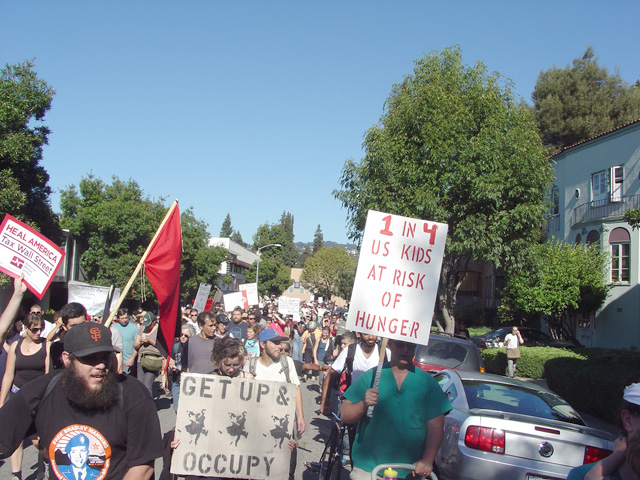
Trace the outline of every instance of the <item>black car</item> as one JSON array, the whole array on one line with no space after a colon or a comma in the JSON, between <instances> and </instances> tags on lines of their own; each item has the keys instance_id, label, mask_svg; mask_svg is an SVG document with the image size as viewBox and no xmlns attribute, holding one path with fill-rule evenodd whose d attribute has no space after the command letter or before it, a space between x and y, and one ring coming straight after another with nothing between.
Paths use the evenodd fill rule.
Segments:
<instances>
[{"instance_id":1,"label":"black car","mask_svg":"<svg viewBox=\"0 0 640 480\"><path fill-rule=\"evenodd\" d=\"M428 345L420 345L416 348L414 357L413 364L428 372L435 372L447 369L457 369L481 372L485 371L483 362L480 352L474 343L464 338L452 335L440 333L431 333Z\"/></svg>"},{"instance_id":2,"label":"black car","mask_svg":"<svg viewBox=\"0 0 640 480\"><path fill-rule=\"evenodd\" d=\"M554 339L547 334L538 329L526 327L518 327L524 341L524 346L547 346L559 348L575 348L581 346L569 340L558 340ZM510 326L493 330L483 335L469 338L479 349L490 348L499 348L504 346L503 343L506 335L511 332L512 327Z\"/></svg>"}]
</instances>

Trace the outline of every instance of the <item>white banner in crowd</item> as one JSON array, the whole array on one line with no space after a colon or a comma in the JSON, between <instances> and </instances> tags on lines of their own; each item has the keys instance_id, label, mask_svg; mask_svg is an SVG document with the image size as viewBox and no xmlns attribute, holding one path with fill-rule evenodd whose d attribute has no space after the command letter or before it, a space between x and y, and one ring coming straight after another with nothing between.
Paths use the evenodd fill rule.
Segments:
<instances>
[{"instance_id":1,"label":"white banner in crowd","mask_svg":"<svg viewBox=\"0 0 640 480\"><path fill-rule=\"evenodd\" d=\"M180 440L180 445L173 451L171 470L172 474L231 478L280 479L288 477L290 459L289 440L294 438L296 389L294 384L234 378L214 375L192 374L182 374L180 398L176 420L175 438Z\"/></svg>"},{"instance_id":2,"label":"white banner in crowd","mask_svg":"<svg viewBox=\"0 0 640 480\"><path fill-rule=\"evenodd\" d=\"M300 305L300 299L281 296L278 300L278 312L285 315L292 315L296 316L299 315Z\"/></svg>"},{"instance_id":3,"label":"white banner in crowd","mask_svg":"<svg viewBox=\"0 0 640 480\"><path fill-rule=\"evenodd\" d=\"M347 321L346 329L419 344L428 343L448 228L445 224L399 216L370 210L367 218Z\"/></svg>"},{"instance_id":4,"label":"white banner in crowd","mask_svg":"<svg viewBox=\"0 0 640 480\"><path fill-rule=\"evenodd\" d=\"M204 283L200 283L199 288L194 301L193 306L199 313L205 310L207 300L212 287L211 284Z\"/></svg>"},{"instance_id":5,"label":"white banner in crowd","mask_svg":"<svg viewBox=\"0 0 640 480\"><path fill-rule=\"evenodd\" d=\"M259 301L258 297L257 284L255 283L249 283L239 285L240 291L245 291L246 293L248 304L251 306L258 305Z\"/></svg>"},{"instance_id":6,"label":"white banner in crowd","mask_svg":"<svg viewBox=\"0 0 640 480\"><path fill-rule=\"evenodd\" d=\"M76 302L82 304L87 309L87 313L93 316L103 312L110 287L97 286L71 280L68 284L68 302ZM120 296L120 289L116 288L114 291L111 305L116 305Z\"/></svg>"},{"instance_id":7,"label":"white banner in crowd","mask_svg":"<svg viewBox=\"0 0 640 480\"><path fill-rule=\"evenodd\" d=\"M248 304L245 292L232 292L234 293L225 294L223 297L225 312L232 312L234 308L239 306L241 308L246 309L248 308Z\"/></svg>"},{"instance_id":8,"label":"white banner in crowd","mask_svg":"<svg viewBox=\"0 0 640 480\"><path fill-rule=\"evenodd\" d=\"M24 284L41 300L61 264L65 254L57 245L24 223L7 214L0 225L0 270L14 278L24 275Z\"/></svg>"}]
</instances>

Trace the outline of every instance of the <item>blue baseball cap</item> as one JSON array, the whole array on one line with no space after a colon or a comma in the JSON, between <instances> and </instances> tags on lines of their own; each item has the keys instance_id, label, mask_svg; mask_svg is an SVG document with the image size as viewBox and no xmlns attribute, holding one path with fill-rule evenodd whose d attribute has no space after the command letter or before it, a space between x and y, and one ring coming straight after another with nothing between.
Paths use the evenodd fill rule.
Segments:
<instances>
[{"instance_id":1,"label":"blue baseball cap","mask_svg":"<svg viewBox=\"0 0 640 480\"><path fill-rule=\"evenodd\" d=\"M274 329L267 328L262 331L259 335L259 342L261 343L267 341L272 341L274 342L288 340L288 338L283 336L278 335L278 334Z\"/></svg>"}]
</instances>

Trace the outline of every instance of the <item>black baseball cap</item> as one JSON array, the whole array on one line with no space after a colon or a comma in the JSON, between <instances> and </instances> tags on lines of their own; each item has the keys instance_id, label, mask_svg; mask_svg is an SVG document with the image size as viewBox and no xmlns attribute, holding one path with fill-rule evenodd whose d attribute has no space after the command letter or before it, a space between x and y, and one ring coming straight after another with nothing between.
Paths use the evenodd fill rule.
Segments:
<instances>
[{"instance_id":1,"label":"black baseball cap","mask_svg":"<svg viewBox=\"0 0 640 480\"><path fill-rule=\"evenodd\" d=\"M102 325L91 322L84 322L74 326L68 331L64 338L64 351L79 358L96 353L105 352L119 353L119 350L114 348L112 345L111 333L109 329Z\"/></svg>"}]
</instances>

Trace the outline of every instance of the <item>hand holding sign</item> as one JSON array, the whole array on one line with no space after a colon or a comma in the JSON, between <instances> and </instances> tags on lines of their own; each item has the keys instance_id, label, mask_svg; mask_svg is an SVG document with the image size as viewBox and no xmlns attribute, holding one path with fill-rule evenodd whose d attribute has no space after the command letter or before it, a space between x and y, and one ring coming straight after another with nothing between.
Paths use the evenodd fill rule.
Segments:
<instances>
[{"instance_id":1,"label":"hand holding sign","mask_svg":"<svg viewBox=\"0 0 640 480\"><path fill-rule=\"evenodd\" d=\"M27 225L9 215L5 215L4 219L0 227L0 270L14 278L24 275L24 284L35 294L38 299L42 299L64 258L65 254L57 245Z\"/></svg>"}]
</instances>

